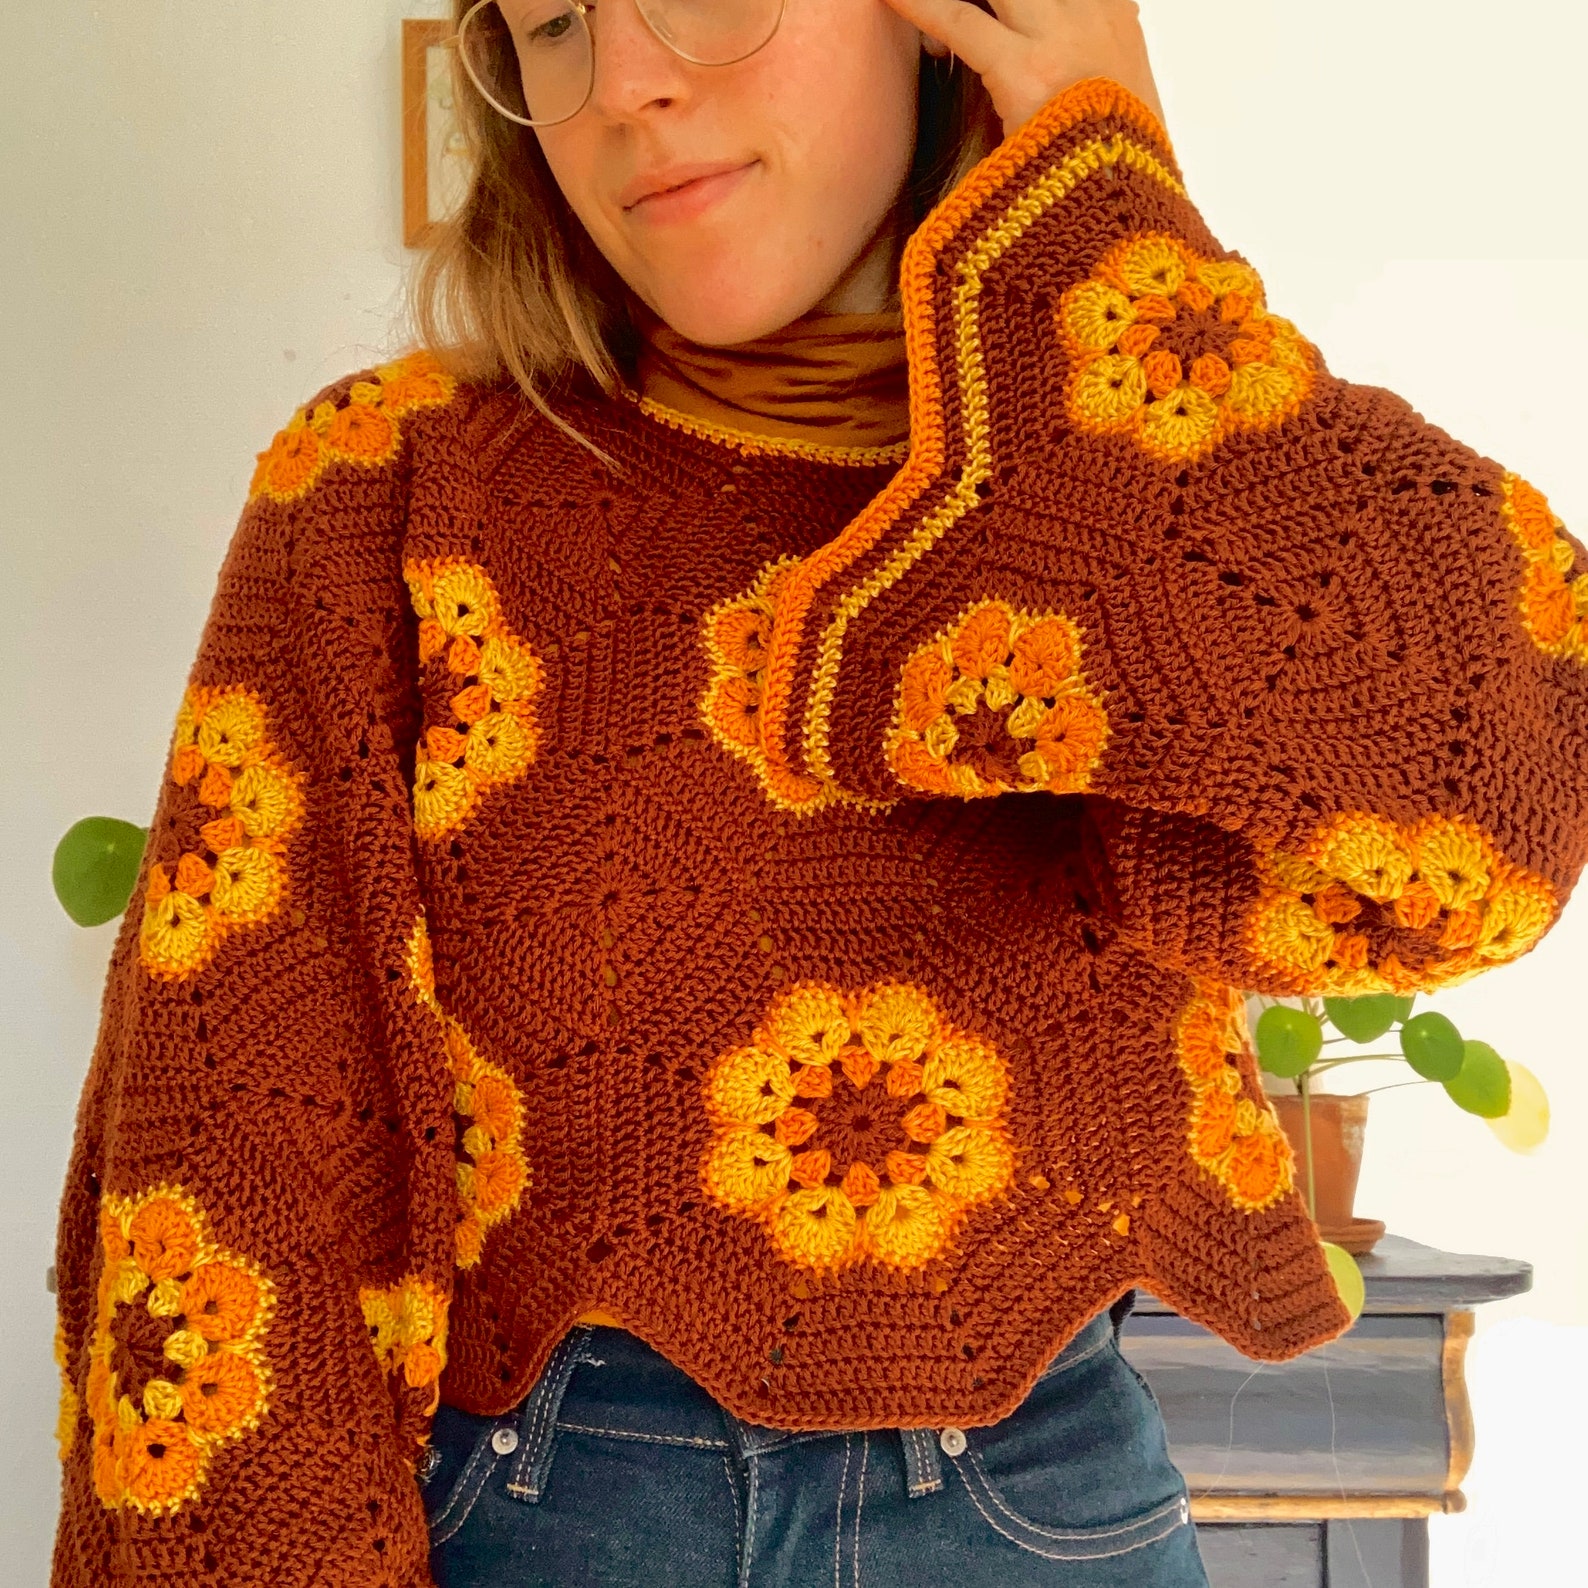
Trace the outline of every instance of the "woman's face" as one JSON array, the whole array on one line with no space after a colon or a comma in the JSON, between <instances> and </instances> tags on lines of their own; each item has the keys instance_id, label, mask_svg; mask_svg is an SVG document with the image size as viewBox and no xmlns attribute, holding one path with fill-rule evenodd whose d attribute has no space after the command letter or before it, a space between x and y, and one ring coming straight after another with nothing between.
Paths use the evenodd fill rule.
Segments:
<instances>
[{"instance_id":1,"label":"woman's face","mask_svg":"<svg viewBox=\"0 0 1588 1588\"><path fill-rule=\"evenodd\" d=\"M914 143L920 34L880 0L788 0L779 30L759 52L731 66L693 66L662 44L629 0L600 0L588 14L595 42L595 82L590 100L574 118L536 132L559 189L597 246L634 293L681 335L703 344L730 345L775 331L818 305L841 310L879 309L890 283L891 248L880 239L910 168Z\"/></svg>"}]
</instances>

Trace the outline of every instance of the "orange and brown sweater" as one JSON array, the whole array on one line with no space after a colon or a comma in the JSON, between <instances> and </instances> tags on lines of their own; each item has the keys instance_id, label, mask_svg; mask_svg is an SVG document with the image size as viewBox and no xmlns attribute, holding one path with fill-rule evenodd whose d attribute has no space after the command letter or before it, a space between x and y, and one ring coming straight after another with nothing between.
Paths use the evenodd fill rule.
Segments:
<instances>
[{"instance_id":1,"label":"orange and brown sweater","mask_svg":"<svg viewBox=\"0 0 1588 1588\"><path fill-rule=\"evenodd\" d=\"M458 383L422 354L336 384L297 415L262 456L181 711L141 884L117 947L62 1210L59 1256L65 1488L55 1585L423 1585L430 1580L413 1464L437 1400L495 1414L521 1398L572 1319L598 1307L646 1338L742 1418L794 1427L978 1424L1006 1414L1079 1324L1138 1281L1254 1358L1286 1359L1347 1326L1253 1061L1239 994L1434 989L1523 954L1555 920L1588 855L1588 558L1532 487L1436 430L1389 393L1340 382L1190 206L1163 132L1128 94L1097 80L1064 94L975 171L911 242L902 283L913 402L908 456L735 436L641 402L566 395L559 407L614 468L545 422L508 386Z\"/></svg>"}]
</instances>

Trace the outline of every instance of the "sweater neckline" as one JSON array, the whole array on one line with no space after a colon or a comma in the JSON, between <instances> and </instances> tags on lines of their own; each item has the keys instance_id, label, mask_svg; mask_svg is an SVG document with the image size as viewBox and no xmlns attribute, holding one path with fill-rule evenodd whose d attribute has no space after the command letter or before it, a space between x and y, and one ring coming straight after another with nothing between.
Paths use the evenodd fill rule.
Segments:
<instances>
[{"instance_id":1,"label":"sweater neckline","mask_svg":"<svg viewBox=\"0 0 1588 1588\"><path fill-rule=\"evenodd\" d=\"M911 446L907 439L887 446L862 446L825 444L799 438L763 435L725 425L677 410L655 399L630 391L625 394L648 420L699 439L737 452L744 457L783 457L829 466L863 468L904 464Z\"/></svg>"},{"instance_id":2,"label":"sweater neckline","mask_svg":"<svg viewBox=\"0 0 1588 1588\"><path fill-rule=\"evenodd\" d=\"M632 382L643 411L669 426L750 455L786 455L820 462L862 466L903 461L909 446L908 372L902 314L896 309L877 313L832 313L816 310L765 336L727 347L697 345L681 335L636 300L630 310L639 339Z\"/></svg>"}]
</instances>

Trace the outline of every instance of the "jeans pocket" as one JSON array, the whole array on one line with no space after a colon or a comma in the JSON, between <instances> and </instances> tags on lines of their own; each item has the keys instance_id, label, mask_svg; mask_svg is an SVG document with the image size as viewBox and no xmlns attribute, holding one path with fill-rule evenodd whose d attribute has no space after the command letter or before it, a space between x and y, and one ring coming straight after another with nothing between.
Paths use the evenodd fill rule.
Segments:
<instances>
[{"instance_id":1,"label":"jeans pocket","mask_svg":"<svg viewBox=\"0 0 1588 1588\"><path fill-rule=\"evenodd\" d=\"M1041 1524L1018 1512L993 1483L980 1456L972 1450L955 1462L975 1507L992 1530L1024 1550L1051 1560L1079 1562L1122 1555L1159 1541L1189 1522L1189 1500L1184 1487L1168 1498L1133 1515L1080 1527L1058 1527Z\"/></svg>"},{"instance_id":2,"label":"jeans pocket","mask_svg":"<svg viewBox=\"0 0 1588 1588\"><path fill-rule=\"evenodd\" d=\"M1169 1458L1161 1415L1151 1393L1115 1347L1110 1328L1097 1349L1080 1355L1069 1371L1040 1379L1024 1403L1000 1423L973 1431L954 1464L973 1504L991 1530L1021 1548L1051 1560L1086 1561L1127 1554L1163 1539L1189 1523L1189 1497L1184 1480Z\"/></svg>"},{"instance_id":3,"label":"jeans pocket","mask_svg":"<svg viewBox=\"0 0 1588 1588\"><path fill-rule=\"evenodd\" d=\"M482 1493L500 1455L494 1442L500 1429L506 1426L493 1419L468 1416L467 1423L481 1425L475 1428L456 1427L446 1430L442 1459L423 1487L431 1548L446 1542L464 1525ZM460 1420L468 1414L456 1414Z\"/></svg>"}]
</instances>

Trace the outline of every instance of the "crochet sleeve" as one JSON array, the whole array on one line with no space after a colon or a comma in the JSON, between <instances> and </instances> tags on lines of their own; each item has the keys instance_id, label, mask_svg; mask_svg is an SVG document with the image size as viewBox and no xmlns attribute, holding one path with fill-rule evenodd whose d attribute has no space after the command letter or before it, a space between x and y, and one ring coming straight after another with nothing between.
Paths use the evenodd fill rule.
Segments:
<instances>
[{"instance_id":1,"label":"crochet sleeve","mask_svg":"<svg viewBox=\"0 0 1588 1588\"><path fill-rule=\"evenodd\" d=\"M179 710L140 880L115 949L61 1208L57 1256L63 1494L53 1588L428 1585L431 1579L415 1466L437 1400L450 1292L455 1211L450 1072L428 1005L404 763L414 731L400 558L407 410L441 402L436 375L409 363L328 391L263 453Z\"/></svg>"},{"instance_id":2,"label":"crochet sleeve","mask_svg":"<svg viewBox=\"0 0 1588 1588\"><path fill-rule=\"evenodd\" d=\"M902 280L912 373L912 457L883 493L831 543L763 580L770 635L757 683L759 770L769 797L788 807L1033 793L1085 800L1124 930L1163 963L1270 993L1345 993L1431 989L1524 953L1555 920L1588 855L1588 557L1533 486L1429 424L1393 393L1339 380L1294 325L1269 309L1257 271L1216 242L1188 198L1163 130L1138 100L1096 78L1065 92L978 168L911 239Z\"/></svg>"}]
</instances>

